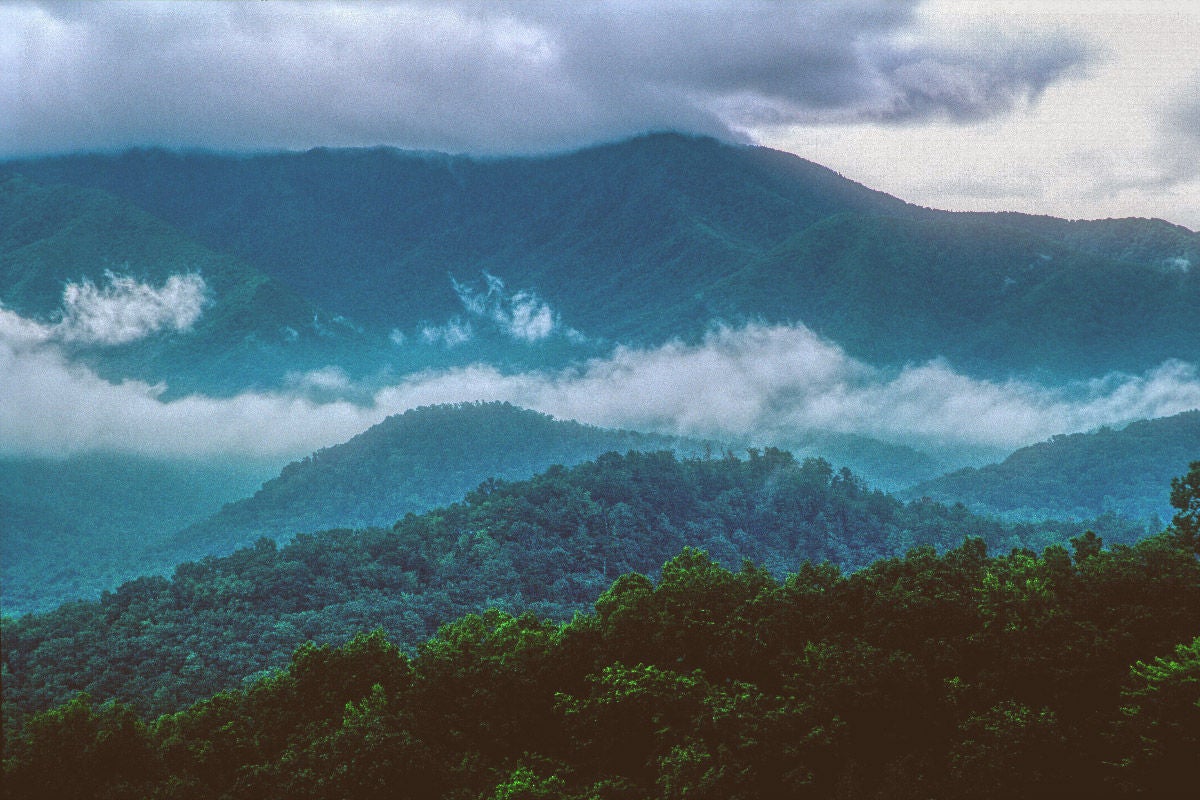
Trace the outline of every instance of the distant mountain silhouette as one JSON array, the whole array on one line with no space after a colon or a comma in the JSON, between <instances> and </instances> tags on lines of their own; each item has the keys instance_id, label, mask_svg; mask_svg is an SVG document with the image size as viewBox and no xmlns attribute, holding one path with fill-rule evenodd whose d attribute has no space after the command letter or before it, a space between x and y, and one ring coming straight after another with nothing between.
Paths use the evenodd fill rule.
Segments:
<instances>
[{"instance_id":1,"label":"distant mountain silhouette","mask_svg":"<svg viewBox=\"0 0 1200 800\"><path fill-rule=\"evenodd\" d=\"M943 502L962 502L972 510L1021 517L1089 517L1110 511L1133 519L1155 517L1168 521L1174 512L1169 503L1170 480L1186 472L1190 462L1200 460L1200 409L1158 419L1135 422L1119 430L1105 428L1095 432L1056 436L1048 441L1019 449L1001 463L957 471L917 485L901 494L914 498L924 496Z\"/></svg>"}]
</instances>

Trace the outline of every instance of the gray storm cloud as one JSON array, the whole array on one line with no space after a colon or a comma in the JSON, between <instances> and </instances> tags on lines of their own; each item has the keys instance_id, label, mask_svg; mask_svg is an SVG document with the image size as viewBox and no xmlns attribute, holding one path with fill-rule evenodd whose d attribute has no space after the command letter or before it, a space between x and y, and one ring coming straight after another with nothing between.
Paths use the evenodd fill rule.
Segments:
<instances>
[{"instance_id":1,"label":"gray storm cloud","mask_svg":"<svg viewBox=\"0 0 1200 800\"><path fill-rule=\"evenodd\" d=\"M865 120L899 122L932 117L966 121L999 114L1031 98L1090 56L1082 43L1058 33L1010 39L985 31L952 45L921 37L913 0L845 0L819 3L731 2L489 3L447 2L400 3L197 3L13 4L0 7L0 156L149 145L243 149L382 144L484 153L558 150L664 127L728 137L743 126L773 122Z\"/></svg>"},{"instance_id":2,"label":"gray storm cloud","mask_svg":"<svg viewBox=\"0 0 1200 800\"><path fill-rule=\"evenodd\" d=\"M158 388L135 382L111 384L68 359L57 345L21 339L23 320L5 311L0 321L0 454L58 455L100 449L164 456L231 456L290 459L345 440L394 413L422 405L477 400L504 400L565 418L609 426L772 443L814 431L858 433L921 447L986 449L998 454L1055 435L1175 413L1200 406L1200 376L1195 365L1171 361L1142 376L1114 375L1065 387L1047 387L1025 382L990 382L970 378L937 361L889 373L859 362L802 326L758 326L715 330L700 344L672 343L652 349L618 348L609 356L566 371L507 374L486 364L410 375L374 393L370 403L318 402L307 389L335 384L345 389L346 376L332 368L296 378L293 391L253 392L222 400L198 396L164 401Z\"/></svg>"}]
</instances>

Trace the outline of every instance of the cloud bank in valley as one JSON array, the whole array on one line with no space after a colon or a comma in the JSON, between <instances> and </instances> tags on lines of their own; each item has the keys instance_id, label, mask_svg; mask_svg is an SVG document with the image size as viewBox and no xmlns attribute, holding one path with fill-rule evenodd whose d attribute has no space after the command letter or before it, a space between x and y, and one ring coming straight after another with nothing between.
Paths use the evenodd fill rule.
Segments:
<instances>
[{"instance_id":1,"label":"cloud bank in valley","mask_svg":"<svg viewBox=\"0 0 1200 800\"><path fill-rule=\"evenodd\" d=\"M607 426L773 443L817 430L857 433L920 447L983 449L998 454L1054 435L1200 408L1200 375L1195 364L1171 362L1140 376L1115 375L1066 387L1046 387L1019 381L1000 383L972 379L937 361L886 372L857 361L802 326L757 326L716 329L700 344L671 343L651 349L618 348L610 356L559 372L506 373L486 364L412 374L373 392L368 403L317 402L305 387L334 383L342 390L347 378L335 369L297 377L291 391L249 392L225 400L196 396L163 401L160 389L139 382L109 383L69 359L56 343L22 339L9 311L0 337L0 454L58 455L99 449L167 456L233 456L283 460L346 440L389 415L422 405L479 400L505 400L557 416Z\"/></svg>"}]
</instances>

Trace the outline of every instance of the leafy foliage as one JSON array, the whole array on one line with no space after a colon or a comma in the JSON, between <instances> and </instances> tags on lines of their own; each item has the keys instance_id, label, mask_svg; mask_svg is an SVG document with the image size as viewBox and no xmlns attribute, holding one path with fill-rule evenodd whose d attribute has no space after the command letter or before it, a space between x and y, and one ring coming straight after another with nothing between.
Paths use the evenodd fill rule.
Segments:
<instances>
[{"instance_id":1,"label":"leafy foliage","mask_svg":"<svg viewBox=\"0 0 1200 800\"><path fill-rule=\"evenodd\" d=\"M732 572L691 547L664 564L657 586L635 573L617 579L590 611L563 625L493 609L446 624L411 657L389 643L383 633L360 634L340 648L300 646L287 668L144 724L122 706L93 707L85 696L34 716L6 742L5 797L84 797L374 797L455 798L614 798L935 797L1180 796L1193 787L1191 769L1200 730L1196 628L1200 625L1200 562L1166 533L1131 546L1069 555L1062 547L990 557L974 538L939 556L927 546L849 574L807 561L783 581L748 563Z\"/></svg>"},{"instance_id":2,"label":"leafy foliage","mask_svg":"<svg viewBox=\"0 0 1200 800\"><path fill-rule=\"evenodd\" d=\"M68 604L53 612L4 621L4 715L10 730L21 715L62 703L80 688L101 699L115 698L142 713L171 712L216 692L239 686L245 676L279 667L299 644L310 640L325 644L347 641L355 632L380 627L398 644L410 649L434 633L443 621L492 607L565 621L588 607L618 575L650 572L684 547L704 547L717 562L734 569L748 558L779 577L808 561L852 569L923 546L946 551L970 536L982 537L994 549L1041 548L1083 534L1082 523L1005 524L926 501L905 505L816 458L798 462L784 451L751 451L748 458L678 459L671 452L609 454L570 469L557 466L524 483L487 480L457 504L405 517L392 528L299 535L282 547L267 538L225 557L180 564L171 579L144 576L93 602ZM679 559L663 572L662 594L683 610L703 600L711 615L673 630L662 646L687 652L709 646L700 634L737 610L727 590ZM1108 522L1101 532L1113 542L1138 539L1141 530ZM616 586L634 593L648 591L648 585L621 579ZM731 664L744 657L724 652Z\"/></svg>"}]
</instances>

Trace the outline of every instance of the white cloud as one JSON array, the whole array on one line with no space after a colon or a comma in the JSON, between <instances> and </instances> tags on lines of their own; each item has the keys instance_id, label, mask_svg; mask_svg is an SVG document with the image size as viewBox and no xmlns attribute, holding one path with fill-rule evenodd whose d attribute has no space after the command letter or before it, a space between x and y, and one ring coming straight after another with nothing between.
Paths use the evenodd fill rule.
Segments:
<instances>
[{"instance_id":1,"label":"white cloud","mask_svg":"<svg viewBox=\"0 0 1200 800\"><path fill-rule=\"evenodd\" d=\"M70 283L64 288L62 319L55 327L55 338L71 343L106 345L114 345L132 342L164 329L183 331L190 329L199 318L206 299L206 283L199 274L171 275L159 290L126 276L118 276L109 271L105 275L109 285L100 287L85 279L79 283Z\"/></svg>"},{"instance_id":2,"label":"white cloud","mask_svg":"<svg viewBox=\"0 0 1200 800\"><path fill-rule=\"evenodd\" d=\"M1054 31L1085 40L1094 56L1083 66L1068 71L1007 114L967 125L932 117L926 123L900 126L837 120L822 125L800 121L746 128L747 135L765 145L793 152L832 168L857 181L918 204L951 210L1018 211L1076 219L1132 216L1157 217L1200 231L1200 52L1200 4L1186 0L1090 0L1085 11L1079 3L1014 0L969 4L958 0L929 0L918 9L916 27L935 42L963 42L989 27L997 31L996 42Z\"/></svg>"},{"instance_id":3,"label":"white cloud","mask_svg":"<svg viewBox=\"0 0 1200 800\"><path fill-rule=\"evenodd\" d=\"M427 325L422 327L420 334L421 340L427 344L441 344L450 349L469 342L474 336L474 331L470 321L464 321L458 317L454 317L442 326Z\"/></svg>"},{"instance_id":4,"label":"white cloud","mask_svg":"<svg viewBox=\"0 0 1200 800\"><path fill-rule=\"evenodd\" d=\"M197 396L163 401L157 388L134 382L110 384L70 361L54 345L27 345L12 314L0 318L0 453L58 454L103 449L162 455L230 455L290 459L345 440L387 416L421 405L472 400L504 400L555 415L601 425L705 436L749 438L769 444L816 430L857 433L920 447L983 450L999 454L1053 435L1176 413L1200 406L1200 375L1195 364L1170 362L1141 376L1115 375L1062 387L972 379L937 361L888 372L862 364L800 325L714 330L703 342L691 345L676 342L650 349L618 348L611 356L560 372L506 373L486 364L412 374L375 393L368 403L314 400L313 387L346 391L346 377L335 368L308 374L306 385L290 392L248 393L224 400Z\"/></svg>"},{"instance_id":5,"label":"white cloud","mask_svg":"<svg viewBox=\"0 0 1200 800\"><path fill-rule=\"evenodd\" d=\"M28 344L53 341L76 345L111 346L133 342L164 330L185 331L190 329L200 317L207 298L207 285L199 274L172 275L158 288L106 270L106 285L98 286L88 279L69 283L64 287L62 308L57 312L58 322L46 324L23 318L0 307L0 337L10 342L22 341Z\"/></svg>"},{"instance_id":6,"label":"white cloud","mask_svg":"<svg viewBox=\"0 0 1200 800\"><path fill-rule=\"evenodd\" d=\"M558 315L534 291L524 290L511 294L506 291L504 283L499 277L483 272L487 290L480 292L470 286L452 279L453 286L465 309L472 315L494 322L502 332L519 341L532 342L541 341L562 330ZM575 331L568 330L564 333L578 335Z\"/></svg>"}]
</instances>

